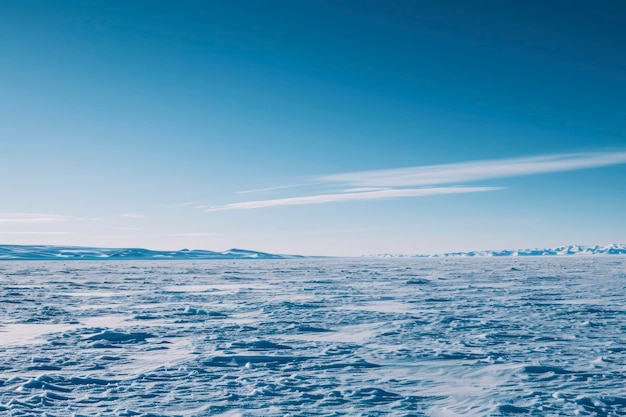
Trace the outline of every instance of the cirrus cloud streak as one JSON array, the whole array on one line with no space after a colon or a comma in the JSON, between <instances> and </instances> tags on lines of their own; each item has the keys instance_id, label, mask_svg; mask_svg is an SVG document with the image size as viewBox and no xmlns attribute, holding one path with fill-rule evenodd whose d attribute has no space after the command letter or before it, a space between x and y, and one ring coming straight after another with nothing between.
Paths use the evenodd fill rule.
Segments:
<instances>
[{"instance_id":1,"label":"cirrus cloud streak","mask_svg":"<svg viewBox=\"0 0 626 417\"><path fill-rule=\"evenodd\" d=\"M321 182L346 184L362 187L409 187L448 184L466 183L476 181L510 177L514 177L602 167L626 163L626 152L591 152L587 153L578 153L547 155L540 156L492 160L485 160L448 164L344 173L321 176L317 178Z\"/></svg>"},{"instance_id":2,"label":"cirrus cloud streak","mask_svg":"<svg viewBox=\"0 0 626 417\"><path fill-rule=\"evenodd\" d=\"M323 186L327 191L323 193L319 192L313 195L293 196L282 198L247 201L214 206L200 205L195 207L210 212L230 210L243 210L282 206L306 205L339 202L356 201L468 193L500 190L504 187L468 185L480 181L604 167L626 163L626 151L603 152L566 153L502 159L480 160L446 164L342 173L319 176L311 179L309 183L298 187L316 187ZM281 186L245 191L254 192L292 188L296 186Z\"/></svg>"},{"instance_id":3,"label":"cirrus cloud streak","mask_svg":"<svg viewBox=\"0 0 626 417\"><path fill-rule=\"evenodd\" d=\"M218 206L204 206L205 211L210 212L229 210L242 210L281 206L304 205L363 200L371 200L386 199L404 197L419 197L436 195L469 193L499 190L502 187L436 187L432 188L387 189L375 191L316 195L266 200L262 200L234 203Z\"/></svg>"}]
</instances>

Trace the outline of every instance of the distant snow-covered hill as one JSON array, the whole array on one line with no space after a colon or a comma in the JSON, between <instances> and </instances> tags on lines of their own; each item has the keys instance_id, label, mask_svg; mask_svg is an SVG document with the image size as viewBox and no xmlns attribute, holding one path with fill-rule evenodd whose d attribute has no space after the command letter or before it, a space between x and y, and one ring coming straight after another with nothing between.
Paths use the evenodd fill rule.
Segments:
<instances>
[{"instance_id":1,"label":"distant snow-covered hill","mask_svg":"<svg viewBox=\"0 0 626 417\"><path fill-rule=\"evenodd\" d=\"M238 249L231 249L221 252L201 250L158 251L139 248L105 248L35 245L0 245L0 260L138 260L143 259L148 260L169 259L178 260L195 259L199 260L204 259L284 259L301 257L296 255L279 255L261 252Z\"/></svg>"},{"instance_id":2,"label":"distant snow-covered hill","mask_svg":"<svg viewBox=\"0 0 626 417\"><path fill-rule=\"evenodd\" d=\"M626 245L622 244L612 244L605 246L588 246L570 245L553 248L535 249L501 250L472 251L468 252L455 252L431 255L409 255L387 254L379 254L374 256L383 257L496 257L519 256L554 256L577 255L626 255Z\"/></svg>"}]
</instances>

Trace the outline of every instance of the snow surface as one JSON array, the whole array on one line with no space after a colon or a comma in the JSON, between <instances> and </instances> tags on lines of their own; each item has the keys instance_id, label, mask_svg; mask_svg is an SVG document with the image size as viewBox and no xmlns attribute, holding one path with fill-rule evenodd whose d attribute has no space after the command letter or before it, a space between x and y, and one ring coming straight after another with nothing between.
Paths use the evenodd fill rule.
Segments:
<instances>
[{"instance_id":1,"label":"snow surface","mask_svg":"<svg viewBox=\"0 0 626 417\"><path fill-rule=\"evenodd\" d=\"M0 263L0 415L13 416L341 416L494 416L517 415L546 416L626 416L626 257L525 258L359 259L304 259L251 261L117 262L16 261Z\"/></svg>"}]
</instances>

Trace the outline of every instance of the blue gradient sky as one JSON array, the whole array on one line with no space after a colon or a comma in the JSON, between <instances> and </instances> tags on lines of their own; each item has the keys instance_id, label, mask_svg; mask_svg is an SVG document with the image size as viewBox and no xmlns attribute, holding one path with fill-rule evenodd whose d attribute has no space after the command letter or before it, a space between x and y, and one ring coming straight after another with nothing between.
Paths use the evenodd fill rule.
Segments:
<instances>
[{"instance_id":1,"label":"blue gradient sky","mask_svg":"<svg viewBox=\"0 0 626 417\"><path fill-rule=\"evenodd\" d=\"M412 253L626 242L626 25L626 3L613 1L282 1L13 1L2 2L0 19L0 243L138 246L159 249L200 248L218 250L236 247L283 253L355 255L385 252Z\"/></svg>"}]
</instances>

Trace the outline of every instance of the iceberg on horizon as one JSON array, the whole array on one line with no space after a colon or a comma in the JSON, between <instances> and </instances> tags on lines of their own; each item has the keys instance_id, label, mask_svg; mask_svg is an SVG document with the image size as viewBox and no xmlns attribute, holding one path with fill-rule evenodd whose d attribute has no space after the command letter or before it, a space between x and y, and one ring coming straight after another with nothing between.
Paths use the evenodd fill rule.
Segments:
<instances>
[{"instance_id":1,"label":"iceberg on horizon","mask_svg":"<svg viewBox=\"0 0 626 417\"><path fill-rule=\"evenodd\" d=\"M626 255L626 244L612 244L604 246L597 245L593 246L573 245L566 245L553 248L544 248L508 250L492 250L459 252L453 252L429 255L380 254L374 256L381 257L389 257L393 258L398 257L406 258L415 257L501 257L548 256L560 256L583 255Z\"/></svg>"},{"instance_id":2,"label":"iceberg on horizon","mask_svg":"<svg viewBox=\"0 0 626 417\"><path fill-rule=\"evenodd\" d=\"M193 249L195 250L184 249L176 251L161 251L138 248L105 248L70 246L32 245L0 245L0 260L168 260L210 260L251 259L279 259L302 258L298 255L281 255L233 248L222 252Z\"/></svg>"}]
</instances>

